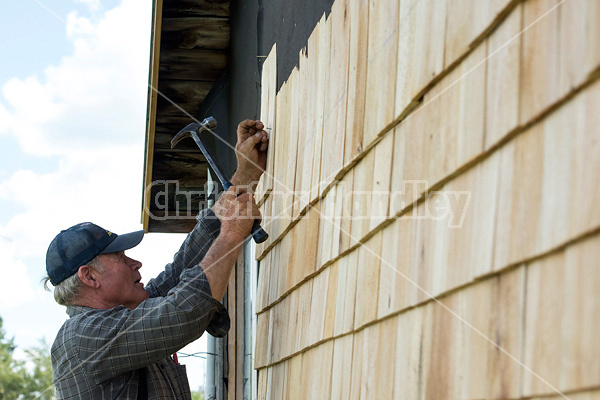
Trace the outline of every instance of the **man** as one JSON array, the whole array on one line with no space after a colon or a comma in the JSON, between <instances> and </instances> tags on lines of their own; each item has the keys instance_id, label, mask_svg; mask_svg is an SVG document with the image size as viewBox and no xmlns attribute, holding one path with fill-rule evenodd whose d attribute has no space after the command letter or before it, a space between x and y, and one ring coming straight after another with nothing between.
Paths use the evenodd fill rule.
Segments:
<instances>
[{"instance_id":1,"label":"man","mask_svg":"<svg viewBox=\"0 0 600 400\"><path fill-rule=\"evenodd\" d=\"M144 287L139 270L143 264L126 256L125 251L139 244L143 237L143 231L117 235L90 223L79 224L59 233L49 246L46 262L48 276L45 280L55 285L54 294L57 303L67 306L67 313L70 317L61 328L52 347L52 364L58 399L191 399L185 367L176 363L170 355L197 339L206 331L217 337L223 337L229 329L229 318L226 310L219 302L224 295L231 271L243 242L250 233L254 218L260 215L252 196L241 187L255 185L266 166L267 134L261 121L245 120L238 126L236 152L238 168L232 179L234 186L224 193L211 210L203 210L197 217L198 223L163 272Z\"/></svg>"}]
</instances>

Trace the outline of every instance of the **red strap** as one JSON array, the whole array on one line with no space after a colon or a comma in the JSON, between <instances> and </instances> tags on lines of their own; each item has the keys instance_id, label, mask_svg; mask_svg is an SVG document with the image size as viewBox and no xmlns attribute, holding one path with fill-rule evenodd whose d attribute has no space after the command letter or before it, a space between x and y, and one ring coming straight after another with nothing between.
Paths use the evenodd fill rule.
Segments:
<instances>
[{"instance_id":1,"label":"red strap","mask_svg":"<svg viewBox=\"0 0 600 400\"><path fill-rule=\"evenodd\" d=\"M177 353L174 353L173 355L173 359L176 364L179 364L178 361Z\"/></svg>"}]
</instances>

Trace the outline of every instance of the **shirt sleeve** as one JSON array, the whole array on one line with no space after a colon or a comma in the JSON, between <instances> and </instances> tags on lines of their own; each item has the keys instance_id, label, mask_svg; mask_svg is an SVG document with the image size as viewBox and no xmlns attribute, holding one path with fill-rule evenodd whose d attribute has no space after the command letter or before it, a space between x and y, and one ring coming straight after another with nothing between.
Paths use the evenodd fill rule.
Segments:
<instances>
[{"instance_id":1,"label":"shirt sleeve","mask_svg":"<svg viewBox=\"0 0 600 400\"><path fill-rule=\"evenodd\" d=\"M204 272L199 264L220 232L220 222L211 210L207 209L198 214L196 227L188 235L171 263L166 266L164 271L148 283L146 290L150 293L150 297L133 310L121 306L108 310L91 310L73 317L67 322L79 353L79 362L93 379L98 383L128 371L138 369L163 359L197 339L206 331L216 337L226 336L230 326L230 320L227 311L223 305L212 297L210 286Z\"/></svg>"},{"instance_id":2,"label":"shirt sleeve","mask_svg":"<svg viewBox=\"0 0 600 400\"><path fill-rule=\"evenodd\" d=\"M172 262L166 265L165 269L157 277L150 280L145 287L151 298L164 296L179 283L181 274L184 270L198 265L205 256L213 242L220 232L220 222L211 209L205 209L200 212L197 217L197 223L194 228L187 236L177 253L175 254Z\"/></svg>"},{"instance_id":3,"label":"shirt sleeve","mask_svg":"<svg viewBox=\"0 0 600 400\"><path fill-rule=\"evenodd\" d=\"M134 310L121 306L108 310L92 310L72 318L68 322L71 326L79 356L79 361L89 375L98 383L128 371L134 370L155 363L180 349L200 337L205 330L218 337L224 336L229 328L230 321L226 310L222 304L212 298L206 277L200 266L197 265L182 272L179 284L168 292L166 296L147 299Z\"/></svg>"}]
</instances>

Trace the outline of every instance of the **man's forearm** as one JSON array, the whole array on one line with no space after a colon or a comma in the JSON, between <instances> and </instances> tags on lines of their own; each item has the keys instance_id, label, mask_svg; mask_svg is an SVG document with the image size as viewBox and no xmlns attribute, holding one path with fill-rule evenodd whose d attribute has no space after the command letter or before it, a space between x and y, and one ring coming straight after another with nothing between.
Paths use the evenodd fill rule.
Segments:
<instances>
[{"instance_id":1,"label":"man's forearm","mask_svg":"<svg viewBox=\"0 0 600 400\"><path fill-rule=\"evenodd\" d=\"M233 239L232 237L222 233L216 238L205 257L200 264L210 285L212 295L216 300L221 301L225 293L233 266L243 245L243 241Z\"/></svg>"},{"instance_id":2,"label":"man's forearm","mask_svg":"<svg viewBox=\"0 0 600 400\"><path fill-rule=\"evenodd\" d=\"M232 177L231 180L232 185L246 188L253 193L256 189L260 176L259 174L259 178L256 178L255 175L250 174L241 172L242 171L237 170Z\"/></svg>"}]
</instances>

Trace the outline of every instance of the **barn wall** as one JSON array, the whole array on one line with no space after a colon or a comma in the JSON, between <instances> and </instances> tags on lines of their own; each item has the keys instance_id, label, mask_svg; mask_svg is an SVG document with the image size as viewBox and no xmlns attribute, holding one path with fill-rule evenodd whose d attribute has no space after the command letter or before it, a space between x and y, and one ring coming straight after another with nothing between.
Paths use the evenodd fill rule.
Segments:
<instances>
[{"instance_id":1,"label":"barn wall","mask_svg":"<svg viewBox=\"0 0 600 400\"><path fill-rule=\"evenodd\" d=\"M600 318L600 191L598 186L600 166L600 3L595 0L489 0L389 0L335 0L329 15L323 15L298 58L298 65L278 90L277 56L282 44L273 45L262 69L261 118L272 131L268 167L256 193L271 240L256 248L260 266L255 365L259 372L258 398L342 398L526 398L566 394L578 399L597 398L600 385Z\"/></svg>"}]
</instances>

